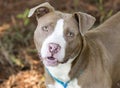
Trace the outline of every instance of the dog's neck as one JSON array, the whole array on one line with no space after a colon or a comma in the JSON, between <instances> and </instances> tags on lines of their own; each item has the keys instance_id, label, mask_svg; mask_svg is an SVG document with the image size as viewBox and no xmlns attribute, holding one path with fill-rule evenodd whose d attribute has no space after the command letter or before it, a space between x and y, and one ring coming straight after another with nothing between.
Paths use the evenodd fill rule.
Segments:
<instances>
[{"instance_id":1,"label":"dog's neck","mask_svg":"<svg viewBox=\"0 0 120 88\"><path fill-rule=\"evenodd\" d=\"M69 72L70 72L73 60L74 59L72 59L68 60L66 63L62 64L57 65L59 66L53 67L47 67L47 68L52 76L64 82L66 82L70 80L71 78L69 76Z\"/></svg>"},{"instance_id":2,"label":"dog's neck","mask_svg":"<svg viewBox=\"0 0 120 88\"><path fill-rule=\"evenodd\" d=\"M89 53L89 47L86 41L85 37L82 37L82 47L79 54L76 58L72 63L72 65L71 69L69 73L70 78L73 79L79 77L81 73L84 73L84 71L86 68L89 62L88 60L89 58L88 59Z\"/></svg>"}]
</instances>

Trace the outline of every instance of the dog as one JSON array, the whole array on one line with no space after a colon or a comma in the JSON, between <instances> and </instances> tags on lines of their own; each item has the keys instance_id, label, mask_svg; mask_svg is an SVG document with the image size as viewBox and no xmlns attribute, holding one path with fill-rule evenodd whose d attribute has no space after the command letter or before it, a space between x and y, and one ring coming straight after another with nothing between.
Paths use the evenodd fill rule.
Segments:
<instances>
[{"instance_id":1,"label":"dog","mask_svg":"<svg viewBox=\"0 0 120 88\"><path fill-rule=\"evenodd\" d=\"M72 14L60 12L61 11L57 11L47 2L44 3L39 5L31 9L30 10L28 17L32 16L36 17L38 23L36 29L34 33L34 40L39 56L43 63L45 68L46 86L48 88L112 88L112 87L116 82L120 80L120 12L113 16L98 27L91 29L92 25L93 26L96 19L92 16L88 14L81 12L76 12Z\"/></svg>"}]
</instances>

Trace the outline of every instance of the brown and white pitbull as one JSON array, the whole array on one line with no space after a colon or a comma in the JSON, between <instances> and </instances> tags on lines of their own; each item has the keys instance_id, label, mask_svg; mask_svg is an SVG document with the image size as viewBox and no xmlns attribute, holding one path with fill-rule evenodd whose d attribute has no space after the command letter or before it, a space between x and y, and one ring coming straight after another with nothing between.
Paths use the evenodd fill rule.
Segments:
<instances>
[{"instance_id":1,"label":"brown and white pitbull","mask_svg":"<svg viewBox=\"0 0 120 88\"><path fill-rule=\"evenodd\" d=\"M80 12L76 12L72 14L65 13L58 11L55 10L50 4L46 2L36 7L31 9L29 13L29 17L34 16L36 16L38 24L34 34L34 39L36 47L38 51L39 55L45 66L46 86L48 88L112 88L113 84L120 80L120 12L119 12L108 20L98 27L94 29L88 31L93 25L95 21L95 18L87 14Z\"/></svg>"}]
</instances>

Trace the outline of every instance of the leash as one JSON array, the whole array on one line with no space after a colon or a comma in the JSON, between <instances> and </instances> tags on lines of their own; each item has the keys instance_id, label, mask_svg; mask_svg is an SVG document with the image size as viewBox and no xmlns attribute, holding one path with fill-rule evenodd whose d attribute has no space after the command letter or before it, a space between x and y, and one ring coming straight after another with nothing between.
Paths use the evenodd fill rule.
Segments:
<instances>
[{"instance_id":1,"label":"leash","mask_svg":"<svg viewBox=\"0 0 120 88\"><path fill-rule=\"evenodd\" d=\"M69 84L70 80L66 82L64 82L60 80L53 76L52 75L48 69L46 68L49 74L54 80L60 84L65 88L67 88L68 84Z\"/></svg>"},{"instance_id":2,"label":"leash","mask_svg":"<svg viewBox=\"0 0 120 88\"><path fill-rule=\"evenodd\" d=\"M70 80L66 82L64 82L60 80L53 76L47 68L46 69L48 73L54 80L60 84L65 88L67 88L68 84L69 84ZM80 74L84 73L82 72L84 71L80 71Z\"/></svg>"}]
</instances>

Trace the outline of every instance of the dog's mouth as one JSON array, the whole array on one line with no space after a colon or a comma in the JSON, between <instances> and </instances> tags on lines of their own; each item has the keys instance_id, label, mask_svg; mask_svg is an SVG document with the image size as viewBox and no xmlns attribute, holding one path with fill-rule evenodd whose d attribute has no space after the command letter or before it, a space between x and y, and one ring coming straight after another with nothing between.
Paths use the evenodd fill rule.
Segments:
<instances>
[{"instance_id":1,"label":"dog's mouth","mask_svg":"<svg viewBox=\"0 0 120 88\"><path fill-rule=\"evenodd\" d=\"M59 64L63 64L67 62L68 60L67 59L63 61L59 61L58 59L53 56L48 56L44 58L42 58L40 54L38 54L40 59L43 63L45 66L57 66Z\"/></svg>"},{"instance_id":2,"label":"dog's mouth","mask_svg":"<svg viewBox=\"0 0 120 88\"><path fill-rule=\"evenodd\" d=\"M45 65L50 66L54 66L58 65L58 61L55 57L51 56L46 58L45 59L43 62Z\"/></svg>"},{"instance_id":3,"label":"dog's mouth","mask_svg":"<svg viewBox=\"0 0 120 88\"><path fill-rule=\"evenodd\" d=\"M49 60L55 60L55 58L51 56L46 58Z\"/></svg>"},{"instance_id":4,"label":"dog's mouth","mask_svg":"<svg viewBox=\"0 0 120 88\"><path fill-rule=\"evenodd\" d=\"M53 57L54 56L49 56L45 58L42 58L40 54L38 54L40 59L43 61L44 65L49 66L54 66L58 65L59 62L58 62L57 58Z\"/></svg>"}]
</instances>

